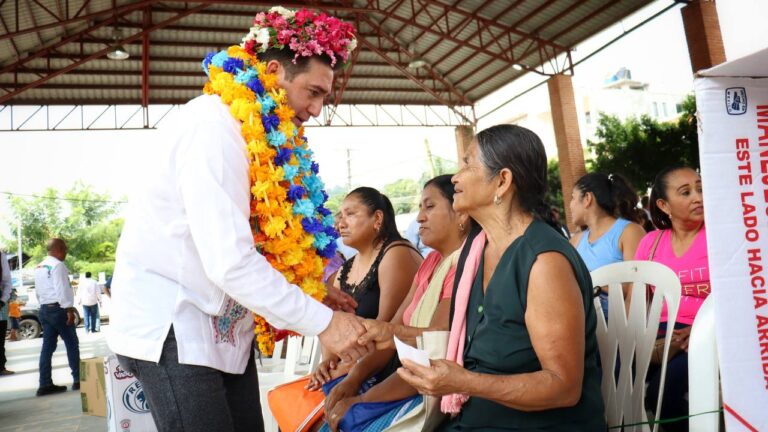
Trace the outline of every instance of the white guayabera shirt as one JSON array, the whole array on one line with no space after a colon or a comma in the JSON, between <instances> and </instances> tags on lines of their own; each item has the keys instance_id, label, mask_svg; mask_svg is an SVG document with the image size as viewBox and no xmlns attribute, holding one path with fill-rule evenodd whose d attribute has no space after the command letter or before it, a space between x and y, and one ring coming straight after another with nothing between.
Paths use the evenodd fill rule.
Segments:
<instances>
[{"instance_id":1,"label":"white guayabera shirt","mask_svg":"<svg viewBox=\"0 0 768 432\"><path fill-rule=\"evenodd\" d=\"M140 174L144 183L131 198L129 210L118 247L112 290L111 333L107 343L115 353L138 359L158 362L169 329L173 326L177 342L179 363L207 366L229 373L243 373L252 348L254 325L250 310L256 311L276 327L293 330L306 335L318 335L330 324L332 311L291 284L256 251L249 223L249 168L245 144L240 132L240 123L233 118L218 96L204 95L192 100L180 110L177 124L166 129L155 153L147 154L147 165Z\"/></svg>"},{"instance_id":2,"label":"white guayabera shirt","mask_svg":"<svg viewBox=\"0 0 768 432\"><path fill-rule=\"evenodd\" d=\"M69 280L69 273L65 264L58 259L52 256L47 256L35 269L34 275L35 283L35 291L40 305L58 303L61 308L69 308L74 306L74 293Z\"/></svg>"}]
</instances>

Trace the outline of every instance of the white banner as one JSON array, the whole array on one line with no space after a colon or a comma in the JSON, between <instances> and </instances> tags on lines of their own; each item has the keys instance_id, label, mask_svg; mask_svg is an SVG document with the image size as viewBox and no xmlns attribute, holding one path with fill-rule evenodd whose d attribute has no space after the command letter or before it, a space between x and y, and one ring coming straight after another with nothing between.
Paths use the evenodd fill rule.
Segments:
<instances>
[{"instance_id":1,"label":"white banner","mask_svg":"<svg viewBox=\"0 0 768 432\"><path fill-rule=\"evenodd\" d=\"M750 56L718 66L700 74L695 83L699 122L699 140L712 291L715 300L717 342L721 374L726 425L729 431L768 431L768 292L768 143L768 49Z\"/></svg>"}]
</instances>

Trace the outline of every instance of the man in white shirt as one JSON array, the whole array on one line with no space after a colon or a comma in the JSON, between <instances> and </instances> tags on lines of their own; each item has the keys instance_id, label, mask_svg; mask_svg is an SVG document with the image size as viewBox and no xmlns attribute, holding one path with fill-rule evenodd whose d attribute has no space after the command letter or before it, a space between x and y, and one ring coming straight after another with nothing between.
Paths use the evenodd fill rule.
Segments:
<instances>
[{"instance_id":1,"label":"man in white shirt","mask_svg":"<svg viewBox=\"0 0 768 432\"><path fill-rule=\"evenodd\" d=\"M35 289L38 301L40 305L39 316L43 331L43 342L39 362L40 375L37 396L41 396L66 391L66 387L54 385L51 376L51 361L53 353L56 349L58 336L62 338L66 347L68 363L72 373L73 381L72 390L79 390L79 365L80 361L79 343L75 327L74 293L69 280L69 272L64 262L67 254L67 247L64 241L58 238L52 238L47 245L48 256L35 268Z\"/></svg>"},{"instance_id":2,"label":"man in white shirt","mask_svg":"<svg viewBox=\"0 0 768 432\"><path fill-rule=\"evenodd\" d=\"M254 356L254 323L250 311L258 313L276 327L311 336L316 334L325 347L348 361L356 360L373 348L356 344L364 330L359 319L351 314L335 312L286 281L255 248L249 219L250 207L249 164L240 124L217 94L196 97L180 110L180 124L166 129L164 138L153 149L152 165L144 168L141 178L146 182L133 197L119 245L112 287L109 346L117 355L122 366L140 380L159 431L263 431ZM266 63L267 72L278 75L278 85L286 90L287 102L295 113L293 123L297 126L320 114L324 100L331 90L334 72L329 62L309 52L300 57L287 47L258 54L258 59Z\"/></svg>"},{"instance_id":3,"label":"man in white shirt","mask_svg":"<svg viewBox=\"0 0 768 432\"><path fill-rule=\"evenodd\" d=\"M84 278L78 283L78 303L83 306L84 318L84 326L87 333L93 333L98 331L99 309L101 302L101 294L100 289L96 281L92 279L92 272L86 272Z\"/></svg>"},{"instance_id":4,"label":"man in white shirt","mask_svg":"<svg viewBox=\"0 0 768 432\"><path fill-rule=\"evenodd\" d=\"M9 309L8 304L10 300L11 296L12 287L10 269L5 252L0 251L0 376L13 374L14 372L10 371L5 368L7 359L5 353L5 336L8 325L8 313Z\"/></svg>"}]
</instances>

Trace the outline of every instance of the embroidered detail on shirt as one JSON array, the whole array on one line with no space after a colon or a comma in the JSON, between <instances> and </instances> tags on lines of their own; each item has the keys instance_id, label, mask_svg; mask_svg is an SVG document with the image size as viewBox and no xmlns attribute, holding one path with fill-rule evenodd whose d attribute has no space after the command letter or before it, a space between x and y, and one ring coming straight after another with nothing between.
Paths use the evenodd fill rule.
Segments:
<instances>
[{"instance_id":1,"label":"embroidered detail on shirt","mask_svg":"<svg viewBox=\"0 0 768 432\"><path fill-rule=\"evenodd\" d=\"M222 315L218 316L212 317L212 321L215 334L215 343L228 343L234 346L236 345L234 331L236 324L248 315L248 310L228 297L226 306Z\"/></svg>"},{"instance_id":2,"label":"embroidered detail on shirt","mask_svg":"<svg viewBox=\"0 0 768 432\"><path fill-rule=\"evenodd\" d=\"M51 274L53 267L49 265L45 265L41 264L37 266L36 269L45 268L49 277L51 276Z\"/></svg>"}]
</instances>

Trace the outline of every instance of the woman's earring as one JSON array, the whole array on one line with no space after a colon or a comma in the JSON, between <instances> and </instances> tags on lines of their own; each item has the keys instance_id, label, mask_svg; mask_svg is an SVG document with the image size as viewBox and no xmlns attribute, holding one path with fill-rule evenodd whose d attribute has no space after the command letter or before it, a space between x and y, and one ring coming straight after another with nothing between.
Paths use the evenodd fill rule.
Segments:
<instances>
[{"instance_id":1,"label":"woman's earring","mask_svg":"<svg viewBox=\"0 0 768 432\"><path fill-rule=\"evenodd\" d=\"M463 232L465 228L463 223L459 223L459 229L462 233Z\"/></svg>"},{"instance_id":2,"label":"woman's earring","mask_svg":"<svg viewBox=\"0 0 768 432\"><path fill-rule=\"evenodd\" d=\"M500 197L498 195L494 195L493 203L496 205L500 205L502 201Z\"/></svg>"}]
</instances>

